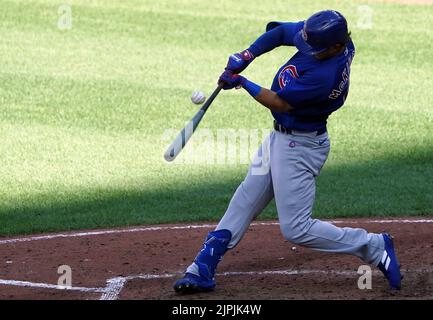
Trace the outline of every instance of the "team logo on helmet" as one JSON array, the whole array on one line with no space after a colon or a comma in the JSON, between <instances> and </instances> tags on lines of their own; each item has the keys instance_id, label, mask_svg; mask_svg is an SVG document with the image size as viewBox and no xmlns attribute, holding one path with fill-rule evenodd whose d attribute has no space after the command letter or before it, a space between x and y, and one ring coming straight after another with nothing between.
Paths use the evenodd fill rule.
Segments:
<instances>
[{"instance_id":1,"label":"team logo on helmet","mask_svg":"<svg viewBox=\"0 0 433 320\"><path fill-rule=\"evenodd\" d=\"M282 88L286 86L290 81L291 79L295 78L299 78L299 75L296 66L292 65L288 65L282 69L279 74L278 79L280 88Z\"/></svg>"}]
</instances>

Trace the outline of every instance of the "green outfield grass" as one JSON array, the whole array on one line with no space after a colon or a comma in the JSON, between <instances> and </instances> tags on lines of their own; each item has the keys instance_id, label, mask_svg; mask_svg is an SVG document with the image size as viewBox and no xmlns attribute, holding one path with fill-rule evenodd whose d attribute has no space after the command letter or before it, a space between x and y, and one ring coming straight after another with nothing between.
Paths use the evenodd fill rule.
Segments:
<instances>
[{"instance_id":1,"label":"green outfield grass","mask_svg":"<svg viewBox=\"0 0 433 320\"><path fill-rule=\"evenodd\" d=\"M162 138L166 129L180 129L198 109L189 101L192 90L199 89L211 93L229 55L245 48L262 33L269 20L298 21L321 9L333 8L347 15L358 52L352 66L351 91L345 107L331 117L329 128L332 143L331 154L319 178L314 217L433 215L433 7L370 3L373 14L372 29L363 29L358 26L358 1L258 1L230 1L172 0L72 1L72 30L59 30L58 0L12 1L0 1L0 143L1 155L0 178L0 235L184 221L216 220L223 214L232 194L246 173L247 164L211 165L167 164L162 156L169 141ZM243 91L220 93L201 125L200 130L270 128L272 117ZM246 71L247 77L269 88L274 72L296 51L286 47L259 58ZM270 205L261 217L276 218L275 206ZM179 157L178 162L185 161L186 152Z\"/></svg>"}]
</instances>

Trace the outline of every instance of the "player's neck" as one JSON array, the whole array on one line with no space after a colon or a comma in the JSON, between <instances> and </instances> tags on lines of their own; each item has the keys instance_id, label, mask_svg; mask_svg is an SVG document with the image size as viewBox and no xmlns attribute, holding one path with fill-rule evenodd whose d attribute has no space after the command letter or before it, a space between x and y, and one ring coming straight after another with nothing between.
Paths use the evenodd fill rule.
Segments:
<instances>
[{"instance_id":1,"label":"player's neck","mask_svg":"<svg viewBox=\"0 0 433 320\"><path fill-rule=\"evenodd\" d=\"M322 53L315 55L315 58L319 60L326 60L332 58L341 54L346 48L346 46L342 46L338 48L331 48Z\"/></svg>"}]
</instances>

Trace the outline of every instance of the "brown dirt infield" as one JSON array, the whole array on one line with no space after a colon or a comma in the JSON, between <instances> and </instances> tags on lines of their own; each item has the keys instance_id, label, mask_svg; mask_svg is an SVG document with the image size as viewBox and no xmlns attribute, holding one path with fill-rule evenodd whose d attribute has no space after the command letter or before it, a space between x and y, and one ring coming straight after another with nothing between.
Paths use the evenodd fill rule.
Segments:
<instances>
[{"instance_id":1,"label":"brown dirt infield","mask_svg":"<svg viewBox=\"0 0 433 320\"><path fill-rule=\"evenodd\" d=\"M173 282L191 261L211 227L201 225L191 228L186 225L168 225L90 232L55 235L44 235L40 238L27 237L10 239L0 238L0 299L224 299L425 299L433 299L433 219L411 218L404 221L381 220L377 222L365 219L338 220L338 226L362 227L372 232L388 231L393 234L405 278L401 292L390 294L386 280L373 266L373 289L361 290L356 286L359 275L355 272L362 263L358 258L352 256L322 253L299 247L292 251L293 245L283 240L276 222L255 222L237 248L228 252L220 265L216 291L211 293L183 296L176 295L172 289ZM61 265L69 265L72 269L72 289L60 290L56 286L59 275L56 268Z\"/></svg>"}]
</instances>

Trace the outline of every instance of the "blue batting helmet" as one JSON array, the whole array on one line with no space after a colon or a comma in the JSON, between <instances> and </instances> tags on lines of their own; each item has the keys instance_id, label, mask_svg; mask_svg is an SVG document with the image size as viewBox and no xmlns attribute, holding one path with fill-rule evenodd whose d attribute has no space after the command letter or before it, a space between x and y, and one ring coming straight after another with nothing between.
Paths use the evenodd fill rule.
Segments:
<instances>
[{"instance_id":1,"label":"blue batting helmet","mask_svg":"<svg viewBox=\"0 0 433 320\"><path fill-rule=\"evenodd\" d=\"M294 36L294 43L298 50L309 55L314 55L322 52L339 43L346 44L349 38L347 22L344 16L339 12L332 10L326 10L315 13L304 22L304 27Z\"/></svg>"}]
</instances>

